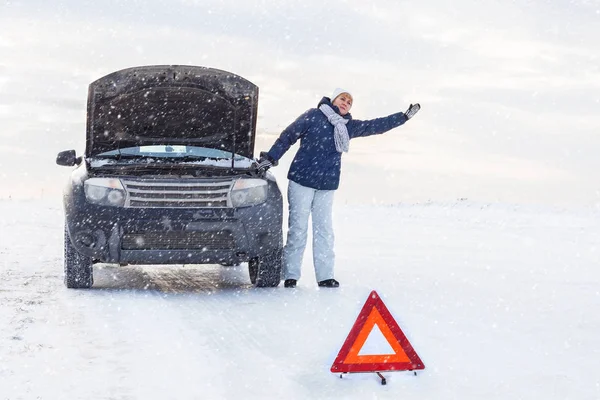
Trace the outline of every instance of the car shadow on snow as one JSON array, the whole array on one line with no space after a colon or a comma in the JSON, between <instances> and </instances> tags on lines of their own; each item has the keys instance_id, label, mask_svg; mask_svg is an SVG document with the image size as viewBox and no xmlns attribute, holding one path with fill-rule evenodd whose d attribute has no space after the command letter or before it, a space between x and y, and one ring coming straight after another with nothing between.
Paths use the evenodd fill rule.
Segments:
<instances>
[{"instance_id":1,"label":"car shadow on snow","mask_svg":"<svg viewBox=\"0 0 600 400\"><path fill-rule=\"evenodd\" d=\"M92 289L109 290L125 290L156 291L166 293L212 293L220 291L237 290L245 290L253 288L248 276L247 263L236 267L225 267L218 265L212 265L184 266L180 265L168 266L152 266L142 265L121 267L108 264L95 264L94 269L94 284Z\"/></svg>"}]
</instances>

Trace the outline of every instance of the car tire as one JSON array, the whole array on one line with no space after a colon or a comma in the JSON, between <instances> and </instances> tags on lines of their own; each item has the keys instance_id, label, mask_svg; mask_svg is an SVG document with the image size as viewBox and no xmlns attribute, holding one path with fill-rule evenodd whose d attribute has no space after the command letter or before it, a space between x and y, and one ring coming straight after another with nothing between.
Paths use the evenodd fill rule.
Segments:
<instances>
[{"instance_id":1,"label":"car tire","mask_svg":"<svg viewBox=\"0 0 600 400\"><path fill-rule=\"evenodd\" d=\"M72 244L70 236L65 225L64 234L64 282L67 288L79 289L84 288L90 288L93 284L93 265L92 258L79 254Z\"/></svg>"},{"instance_id":2,"label":"car tire","mask_svg":"<svg viewBox=\"0 0 600 400\"><path fill-rule=\"evenodd\" d=\"M255 257L249 260L248 264L250 279L251 283L258 287L277 287L281 280L282 258L282 250L279 249L271 253L263 256Z\"/></svg>"}]
</instances>

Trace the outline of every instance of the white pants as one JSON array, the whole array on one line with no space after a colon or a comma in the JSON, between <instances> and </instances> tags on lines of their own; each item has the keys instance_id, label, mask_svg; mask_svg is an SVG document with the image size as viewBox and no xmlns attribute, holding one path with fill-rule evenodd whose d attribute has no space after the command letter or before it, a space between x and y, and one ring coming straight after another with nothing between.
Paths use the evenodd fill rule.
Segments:
<instances>
[{"instance_id":1,"label":"white pants","mask_svg":"<svg viewBox=\"0 0 600 400\"><path fill-rule=\"evenodd\" d=\"M334 237L332 219L332 211L334 190L318 190L302 186L290 180L288 188L289 220L289 226L286 243L283 252L284 279L292 279L299 280L301 276L301 270L303 255L306 246L309 215L312 214L313 250L313 261L317 282L334 278Z\"/></svg>"}]
</instances>

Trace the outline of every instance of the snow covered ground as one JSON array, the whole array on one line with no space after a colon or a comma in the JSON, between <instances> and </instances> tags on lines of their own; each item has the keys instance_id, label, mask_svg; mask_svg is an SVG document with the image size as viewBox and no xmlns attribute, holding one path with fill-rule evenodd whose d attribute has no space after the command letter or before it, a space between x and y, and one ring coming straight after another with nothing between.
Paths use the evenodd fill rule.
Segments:
<instances>
[{"instance_id":1,"label":"snow covered ground","mask_svg":"<svg viewBox=\"0 0 600 400\"><path fill-rule=\"evenodd\" d=\"M118 268L109 265L95 268L95 287L90 290L67 290L62 283L62 210L58 200L0 200L0 399L146 399L281 398L290 399L325 398L516 399L600 399L600 271L600 211L592 208L557 208L469 202L356 206L347 204L339 197L335 212L338 290L316 288L310 252L305 255L304 275L297 288L253 289L244 266L228 269L215 266L138 267ZM374 374L335 375L328 371L370 291L376 289L427 367L416 376L407 372L385 373L389 384L382 386ZM375 353L382 342L375 336L367 342Z\"/></svg>"}]
</instances>

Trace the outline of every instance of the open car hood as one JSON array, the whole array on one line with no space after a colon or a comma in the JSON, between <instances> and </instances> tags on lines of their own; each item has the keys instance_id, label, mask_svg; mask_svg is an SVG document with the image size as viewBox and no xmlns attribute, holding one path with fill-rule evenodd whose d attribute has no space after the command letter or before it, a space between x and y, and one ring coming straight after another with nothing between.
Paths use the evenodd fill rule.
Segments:
<instances>
[{"instance_id":1,"label":"open car hood","mask_svg":"<svg viewBox=\"0 0 600 400\"><path fill-rule=\"evenodd\" d=\"M240 76L216 69L193 66L145 66L120 70L90 83L88 95L86 157L91 157L110 150L143 145L191 145L219 149L253 158L258 102L258 87Z\"/></svg>"}]
</instances>

